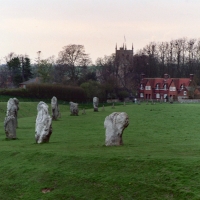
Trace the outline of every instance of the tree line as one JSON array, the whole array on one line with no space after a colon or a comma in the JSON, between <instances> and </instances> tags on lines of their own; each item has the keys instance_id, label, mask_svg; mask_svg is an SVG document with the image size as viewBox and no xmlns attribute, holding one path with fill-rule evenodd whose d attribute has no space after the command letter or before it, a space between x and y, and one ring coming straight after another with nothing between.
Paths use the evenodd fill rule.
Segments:
<instances>
[{"instance_id":1,"label":"tree line","mask_svg":"<svg viewBox=\"0 0 200 200\"><path fill-rule=\"evenodd\" d=\"M140 81L140 76L143 72L147 78L162 77L166 73L175 78L184 77L189 77L189 74L195 74L198 85L200 78L200 40L194 39L181 38L181 39L172 40L169 42L151 42L133 55L131 59L123 58L117 58L115 53L97 59L94 65L92 63L89 54L86 53L83 45L71 44L63 47L63 48L58 54L58 58L51 57L46 59L42 59L38 58L34 64L31 64L29 57L26 55L16 55L15 53L11 53L6 56L6 65L0 67L0 86L6 88L9 76L13 87L18 87L19 83L26 81L34 77L39 77L42 83L50 83L66 85L79 86L83 88L87 94L88 98L90 99L95 95L113 98L117 97L122 98L129 96L134 96L137 90L138 85Z\"/></svg>"},{"instance_id":2,"label":"tree line","mask_svg":"<svg viewBox=\"0 0 200 200\"><path fill-rule=\"evenodd\" d=\"M199 79L200 75L200 40L193 39L181 38L182 39L172 40L169 42L160 42L158 43L152 42L148 45L147 45L135 55L135 64L137 68L141 68L148 77L161 77L164 73L168 73L172 77L178 78L183 77L189 77L189 74L194 73Z\"/></svg>"}]
</instances>

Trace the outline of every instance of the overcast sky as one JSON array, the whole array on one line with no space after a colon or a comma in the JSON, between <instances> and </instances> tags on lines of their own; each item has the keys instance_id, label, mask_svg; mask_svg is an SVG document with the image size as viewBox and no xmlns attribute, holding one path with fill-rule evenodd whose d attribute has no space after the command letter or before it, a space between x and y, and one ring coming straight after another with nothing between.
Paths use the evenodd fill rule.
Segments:
<instances>
[{"instance_id":1,"label":"overcast sky","mask_svg":"<svg viewBox=\"0 0 200 200\"><path fill-rule=\"evenodd\" d=\"M115 52L116 43L120 48L124 41L124 35L126 40L127 48L131 50L132 42L136 53L139 49L141 49L152 41L159 42L163 42L184 37L200 39L200 0L0 0L0 55L1 63L4 63L4 58L8 53L13 52L17 54L27 54L33 63L37 56L36 52L41 51L41 58L45 59L53 55L57 58L58 54L62 47L71 44L79 44L84 45L86 51L92 59L94 64L96 59L105 55L110 55Z\"/></svg>"}]
</instances>

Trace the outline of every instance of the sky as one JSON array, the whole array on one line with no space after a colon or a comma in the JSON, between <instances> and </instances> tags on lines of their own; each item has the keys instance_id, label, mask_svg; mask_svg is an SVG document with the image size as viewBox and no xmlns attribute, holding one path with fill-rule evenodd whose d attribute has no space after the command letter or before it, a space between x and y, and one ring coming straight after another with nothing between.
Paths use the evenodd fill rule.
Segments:
<instances>
[{"instance_id":1,"label":"sky","mask_svg":"<svg viewBox=\"0 0 200 200\"><path fill-rule=\"evenodd\" d=\"M165 42L185 37L189 39L200 39L200 0L13 0L0 0L0 64L5 63L5 56L12 52L17 54L28 55L33 64L37 57L37 52L41 50L41 59L46 59L51 56L58 57L58 53L66 46L70 44L79 44L85 46L85 52L89 54L94 64L97 58L106 55L110 55L115 52L116 43L118 48L125 42L128 49L134 46L134 53L146 46L151 42Z\"/></svg>"}]
</instances>

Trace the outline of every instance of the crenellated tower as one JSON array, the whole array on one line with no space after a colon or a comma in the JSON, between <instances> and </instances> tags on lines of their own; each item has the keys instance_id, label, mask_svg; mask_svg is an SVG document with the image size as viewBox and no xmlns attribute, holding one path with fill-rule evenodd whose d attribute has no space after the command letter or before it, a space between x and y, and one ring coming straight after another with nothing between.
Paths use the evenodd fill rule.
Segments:
<instances>
[{"instance_id":1,"label":"crenellated tower","mask_svg":"<svg viewBox=\"0 0 200 200\"><path fill-rule=\"evenodd\" d=\"M133 43L132 45L132 49L127 49L126 43L123 43L122 48L121 46L118 50L116 43L116 47L115 49L116 53L115 63L117 71L118 79L120 86L123 87L129 88L131 87L126 87L129 85L130 81L130 72L132 71L133 67L133 56L134 52Z\"/></svg>"}]
</instances>

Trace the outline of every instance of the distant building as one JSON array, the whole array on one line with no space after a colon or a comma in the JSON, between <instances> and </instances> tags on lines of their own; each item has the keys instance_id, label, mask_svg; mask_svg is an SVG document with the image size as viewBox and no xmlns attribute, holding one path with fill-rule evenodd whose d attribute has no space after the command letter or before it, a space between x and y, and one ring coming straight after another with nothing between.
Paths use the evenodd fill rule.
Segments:
<instances>
[{"instance_id":1,"label":"distant building","mask_svg":"<svg viewBox=\"0 0 200 200\"><path fill-rule=\"evenodd\" d=\"M132 48L131 50L127 50L126 43L124 46L124 43L122 48L121 46L118 50L117 48L117 44L116 47L116 62L119 66L122 65L129 64L127 65L132 65L133 63L133 46L132 44Z\"/></svg>"},{"instance_id":2,"label":"distant building","mask_svg":"<svg viewBox=\"0 0 200 200\"><path fill-rule=\"evenodd\" d=\"M179 98L188 98L189 96L189 91L191 87L191 83L193 80L194 75L192 74L191 73L189 78L170 78L169 74L164 74L164 78L145 78L145 74L142 74L141 77L140 85L138 89L138 97L142 99L156 99L160 100L161 99L166 100L170 98L172 98L175 100Z\"/></svg>"},{"instance_id":3,"label":"distant building","mask_svg":"<svg viewBox=\"0 0 200 200\"><path fill-rule=\"evenodd\" d=\"M133 68L133 46L132 44L132 49L128 50L125 43L124 45L123 43L123 47L119 47L121 48L117 49L117 44L116 47L115 60L116 72L118 79L118 81L120 85L120 87L125 87L130 89L130 85L129 87L130 81L130 69Z\"/></svg>"},{"instance_id":4,"label":"distant building","mask_svg":"<svg viewBox=\"0 0 200 200\"><path fill-rule=\"evenodd\" d=\"M26 89L26 86L30 84L37 84L41 83L41 81L39 77L35 77L37 78L28 79L30 80L23 82L19 84L19 87L22 88Z\"/></svg>"}]
</instances>

